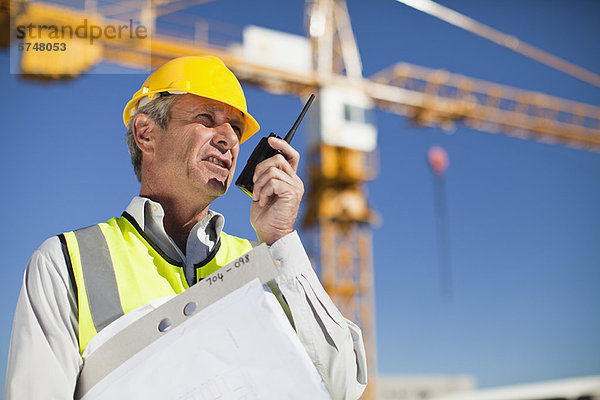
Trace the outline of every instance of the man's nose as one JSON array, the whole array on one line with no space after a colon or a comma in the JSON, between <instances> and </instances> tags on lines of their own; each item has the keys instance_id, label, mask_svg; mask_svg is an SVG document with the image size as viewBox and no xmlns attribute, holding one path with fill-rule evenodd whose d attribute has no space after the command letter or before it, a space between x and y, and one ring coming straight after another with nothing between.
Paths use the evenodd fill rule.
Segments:
<instances>
[{"instance_id":1,"label":"man's nose","mask_svg":"<svg viewBox=\"0 0 600 400\"><path fill-rule=\"evenodd\" d=\"M239 139L237 135L229 122L225 122L215 128L216 133L213 137L213 142L216 146L225 150L229 150L239 143Z\"/></svg>"}]
</instances>

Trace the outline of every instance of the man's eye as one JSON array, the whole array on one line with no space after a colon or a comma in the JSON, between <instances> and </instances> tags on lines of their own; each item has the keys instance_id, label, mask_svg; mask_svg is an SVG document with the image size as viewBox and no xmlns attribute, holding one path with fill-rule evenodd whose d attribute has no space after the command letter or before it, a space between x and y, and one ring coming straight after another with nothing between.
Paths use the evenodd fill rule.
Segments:
<instances>
[{"instance_id":1,"label":"man's eye","mask_svg":"<svg viewBox=\"0 0 600 400\"><path fill-rule=\"evenodd\" d=\"M235 125L232 125L232 128L237 136L238 136L238 139L241 139L242 135L242 131L240 127Z\"/></svg>"},{"instance_id":2,"label":"man's eye","mask_svg":"<svg viewBox=\"0 0 600 400\"><path fill-rule=\"evenodd\" d=\"M200 122L201 123L206 126L213 126L214 122L214 120L211 114L202 113L204 114L198 114L197 118Z\"/></svg>"}]
</instances>

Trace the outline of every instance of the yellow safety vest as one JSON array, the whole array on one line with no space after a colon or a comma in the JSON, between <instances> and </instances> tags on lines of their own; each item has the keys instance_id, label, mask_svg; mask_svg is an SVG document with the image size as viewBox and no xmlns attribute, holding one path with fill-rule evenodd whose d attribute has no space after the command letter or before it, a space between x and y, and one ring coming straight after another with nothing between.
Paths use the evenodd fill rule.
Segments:
<instances>
[{"instance_id":1,"label":"yellow safety vest","mask_svg":"<svg viewBox=\"0 0 600 400\"><path fill-rule=\"evenodd\" d=\"M130 215L125 212L120 218L114 218L106 222L59 235L72 282L76 292L79 308L79 345L81 355L91 339L102 329L121 316L155 299L178 294L189 288L184 272L184 264L170 258L152 242ZM195 265L196 282L207 276L253 248L250 241L221 232L220 238L205 261Z\"/></svg>"}]
</instances>

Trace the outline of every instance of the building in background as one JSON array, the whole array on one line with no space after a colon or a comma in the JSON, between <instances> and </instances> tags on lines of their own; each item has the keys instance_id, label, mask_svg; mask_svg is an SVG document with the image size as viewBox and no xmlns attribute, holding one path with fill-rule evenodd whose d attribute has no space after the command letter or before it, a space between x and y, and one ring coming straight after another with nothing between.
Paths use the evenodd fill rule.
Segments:
<instances>
[{"instance_id":1,"label":"building in background","mask_svg":"<svg viewBox=\"0 0 600 400\"><path fill-rule=\"evenodd\" d=\"M477 390L469 392L459 392L438 397L434 400L600 400L600 375L595 376L591 376L523 384Z\"/></svg>"},{"instance_id":2,"label":"building in background","mask_svg":"<svg viewBox=\"0 0 600 400\"><path fill-rule=\"evenodd\" d=\"M456 376L452 375L427 376L411 375L380 375L378 378L378 400L423 400L432 399L451 394L464 393L472 393L476 388L476 382L473 377L466 375L460 375Z\"/></svg>"}]
</instances>

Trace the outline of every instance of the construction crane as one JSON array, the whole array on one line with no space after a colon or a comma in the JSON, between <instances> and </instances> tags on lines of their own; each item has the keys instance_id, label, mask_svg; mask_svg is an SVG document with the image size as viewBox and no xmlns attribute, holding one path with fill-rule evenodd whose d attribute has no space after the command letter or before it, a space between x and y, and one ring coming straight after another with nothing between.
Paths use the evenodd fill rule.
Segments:
<instances>
[{"instance_id":1,"label":"construction crane","mask_svg":"<svg viewBox=\"0 0 600 400\"><path fill-rule=\"evenodd\" d=\"M312 130L309 151L307 204L303 224L309 236L309 249L324 286L344 315L358 323L363 330L368 357L370 382L363 399L376 399L376 356L371 226L379 217L370 207L365 185L377 176L377 132L367 115L375 108L406 116L418 124L452 129L455 124L462 123L481 131L497 133L600 152L600 108L580 103L404 63L394 65L368 78L363 77L361 62L345 0L313 0L306 3L306 37L287 38L296 42L302 68L289 68L278 60L269 62L269 46L274 46L280 38L276 32L258 29L246 30L242 49L228 41L217 43L208 39L211 26L197 19L190 20L193 34L186 38L180 35L159 33L155 24L160 15L191 4L187 1L151 2L148 9L137 9L126 2L100 9L89 2L87 9L81 10L50 3L0 0L0 44L7 46L16 40L12 26L78 26L84 23L102 28L117 24L148 27L151 34L137 41L128 37L100 38L95 46L89 46L90 35L55 38L49 28L26 33L39 35L45 43L68 42L66 52L22 53L19 72L26 77L45 79L73 78L105 60L126 67L152 69L175 57L208 53L220 57L235 73L241 81L273 93L284 93L305 97L312 92L319 91L318 103L310 120ZM266 56L255 57L243 48L254 41L253 51L266 50Z\"/></svg>"}]
</instances>

